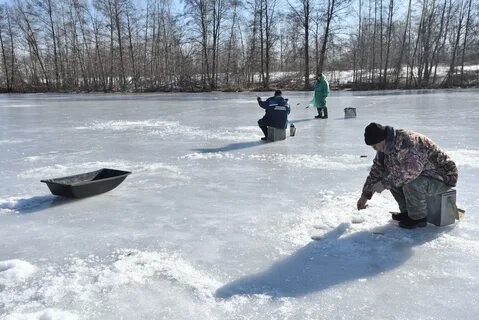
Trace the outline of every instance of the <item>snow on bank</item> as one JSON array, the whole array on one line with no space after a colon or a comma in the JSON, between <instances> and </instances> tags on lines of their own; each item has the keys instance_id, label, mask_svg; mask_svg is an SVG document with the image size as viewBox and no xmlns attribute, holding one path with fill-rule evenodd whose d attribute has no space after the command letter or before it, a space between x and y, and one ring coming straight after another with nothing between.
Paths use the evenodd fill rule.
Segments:
<instances>
[{"instance_id":1,"label":"snow on bank","mask_svg":"<svg viewBox=\"0 0 479 320\"><path fill-rule=\"evenodd\" d=\"M324 72L325 76L329 80L331 84L344 84L353 82L354 78L354 74L353 70L333 70ZM441 78L447 74L449 70L449 66L441 65L437 67L437 75ZM470 72L479 71L479 65L467 65L469 66L464 66L464 70ZM402 69L402 73L404 76L407 72L407 68L405 65ZM368 74L369 70L362 70L363 77ZM417 67L413 69L417 75L418 69ZM391 69L388 69L389 74L395 71ZM314 80L314 75L310 75L311 80ZM360 74L361 70L357 70Z\"/></svg>"}]
</instances>

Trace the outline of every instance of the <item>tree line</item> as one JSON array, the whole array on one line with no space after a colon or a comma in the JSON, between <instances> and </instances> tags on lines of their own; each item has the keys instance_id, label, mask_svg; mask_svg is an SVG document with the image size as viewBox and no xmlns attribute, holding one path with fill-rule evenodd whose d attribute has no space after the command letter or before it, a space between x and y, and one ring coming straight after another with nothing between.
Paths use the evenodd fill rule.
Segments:
<instances>
[{"instance_id":1,"label":"tree line","mask_svg":"<svg viewBox=\"0 0 479 320\"><path fill-rule=\"evenodd\" d=\"M461 86L479 86L479 0L190 0L179 1L163 0L13 0L7 3L0 3L0 92L43 92L98 91L107 92L190 91L268 89L275 87L294 89L310 89L316 76L321 73L328 75L332 86L356 89L423 88Z\"/></svg>"}]
</instances>

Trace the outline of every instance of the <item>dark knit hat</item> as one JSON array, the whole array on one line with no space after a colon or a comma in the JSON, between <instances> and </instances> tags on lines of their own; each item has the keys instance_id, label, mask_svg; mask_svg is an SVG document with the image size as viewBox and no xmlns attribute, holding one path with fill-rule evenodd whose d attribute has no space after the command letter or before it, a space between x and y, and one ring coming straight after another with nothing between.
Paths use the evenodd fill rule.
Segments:
<instances>
[{"instance_id":1,"label":"dark knit hat","mask_svg":"<svg viewBox=\"0 0 479 320\"><path fill-rule=\"evenodd\" d=\"M372 122L365 129L364 137L365 139L365 143L368 145L373 145L378 143L386 139L386 131L385 127L377 123Z\"/></svg>"}]
</instances>

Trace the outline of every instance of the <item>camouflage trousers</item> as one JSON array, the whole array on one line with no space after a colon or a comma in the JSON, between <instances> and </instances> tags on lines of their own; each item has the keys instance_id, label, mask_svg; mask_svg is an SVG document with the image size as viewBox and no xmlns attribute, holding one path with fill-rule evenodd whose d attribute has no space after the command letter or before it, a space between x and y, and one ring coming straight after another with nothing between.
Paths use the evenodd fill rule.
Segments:
<instances>
[{"instance_id":1,"label":"camouflage trousers","mask_svg":"<svg viewBox=\"0 0 479 320\"><path fill-rule=\"evenodd\" d=\"M427 177L420 176L411 182L400 187L389 189L399 206L400 212L407 212L410 218L415 220L427 217L427 204L426 197L440 194L452 188L441 181Z\"/></svg>"}]
</instances>

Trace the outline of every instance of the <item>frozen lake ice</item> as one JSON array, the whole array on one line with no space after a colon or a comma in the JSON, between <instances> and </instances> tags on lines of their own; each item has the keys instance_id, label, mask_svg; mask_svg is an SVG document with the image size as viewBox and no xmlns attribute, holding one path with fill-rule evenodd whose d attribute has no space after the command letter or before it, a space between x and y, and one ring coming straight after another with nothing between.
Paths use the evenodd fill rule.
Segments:
<instances>
[{"instance_id":1,"label":"frozen lake ice","mask_svg":"<svg viewBox=\"0 0 479 320\"><path fill-rule=\"evenodd\" d=\"M328 98L329 120L314 119L315 111L305 108L313 93L309 92L284 92L293 109L289 118L297 128L296 136L268 144L259 140L262 134L255 122L264 115L253 93L162 94L129 95L90 94L52 95L48 94L0 95L0 261L0 319L477 319L479 315L479 201L477 196L479 164L479 90L457 91L334 93ZM391 195L386 192L375 196L364 211L354 209L375 152L363 143L364 126L373 121L426 134L451 154L459 169L458 205L466 210L466 217L454 226L439 228L432 225L418 230L403 230L390 220L389 211L398 209ZM119 187L107 193L82 200L71 200L54 197L40 180L96 170L104 166L133 172ZM345 107L357 107L358 118L344 119ZM271 93L260 93L265 98Z\"/></svg>"}]
</instances>

